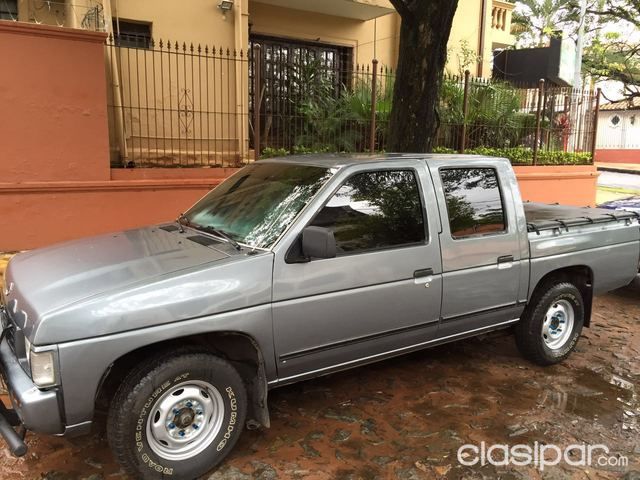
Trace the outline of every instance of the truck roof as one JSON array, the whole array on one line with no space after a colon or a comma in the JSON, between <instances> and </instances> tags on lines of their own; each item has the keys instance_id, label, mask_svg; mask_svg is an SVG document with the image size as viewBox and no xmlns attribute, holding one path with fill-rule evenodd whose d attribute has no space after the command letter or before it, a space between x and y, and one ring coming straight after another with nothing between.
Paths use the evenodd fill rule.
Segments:
<instances>
[{"instance_id":1,"label":"truck roof","mask_svg":"<svg viewBox=\"0 0 640 480\"><path fill-rule=\"evenodd\" d=\"M459 154L403 153L358 154L334 154L327 153L323 154L316 154L294 155L283 157L278 157L260 160L260 162L291 163L296 164L316 166L328 168L339 168L357 164L368 163L400 161L410 159L430 161L428 160L445 160L480 159L489 157L479 155ZM499 158L491 158L494 160L509 162L507 159Z\"/></svg>"}]
</instances>

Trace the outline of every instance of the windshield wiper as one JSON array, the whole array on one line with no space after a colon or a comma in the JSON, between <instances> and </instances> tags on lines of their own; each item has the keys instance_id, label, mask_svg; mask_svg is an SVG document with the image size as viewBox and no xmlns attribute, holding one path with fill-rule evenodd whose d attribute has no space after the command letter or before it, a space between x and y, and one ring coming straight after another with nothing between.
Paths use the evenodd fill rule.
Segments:
<instances>
[{"instance_id":1,"label":"windshield wiper","mask_svg":"<svg viewBox=\"0 0 640 480\"><path fill-rule=\"evenodd\" d=\"M185 215L184 213L180 213L180 214L176 220L176 221L178 224L180 233L184 233L184 230L182 220L184 220L186 225L189 226L190 224L189 220L188 219Z\"/></svg>"},{"instance_id":2,"label":"windshield wiper","mask_svg":"<svg viewBox=\"0 0 640 480\"><path fill-rule=\"evenodd\" d=\"M211 233L225 240L233 246L238 251L242 250L242 246L228 234L222 230L211 226L204 226L200 225L190 224L189 226L196 229L196 230L200 230Z\"/></svg>"}]
</instances>

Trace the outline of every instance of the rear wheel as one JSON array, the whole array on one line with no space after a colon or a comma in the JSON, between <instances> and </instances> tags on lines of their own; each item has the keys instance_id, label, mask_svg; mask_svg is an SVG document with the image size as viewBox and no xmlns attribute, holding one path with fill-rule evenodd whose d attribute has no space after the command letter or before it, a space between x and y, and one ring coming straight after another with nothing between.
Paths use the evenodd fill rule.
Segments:
<instances>
[{"instance_id":1,"label":"rear wheel","mask_svg":"<svg viewBox=\"0 0 640 480\"><path fill-rule=\"evenodd\" d=\"M535 363L542 365L550 365L560 362L569 356L575 348L584 324L584 302L579 289L571 283L566 282L548 284L540 289L532 298L530 303L515 329L517 345L524 357Z\"/></svg>"},{"instance_id":2,"label":"rear wheel","mask_svg":"<svg viewBox=\"0 0 640 480\"><path fill-rule=\"evenodd\" d=\"M120 386L110 407L107 429L109 443L117 459L134 478L157 479L168 477L190 479L200 476L218 465L233 448L243 429L247 406L246 391L242 380L231 364L208 353L184 353L163 356L149 361L130 373Z\"/></svg>"}]
</instances>

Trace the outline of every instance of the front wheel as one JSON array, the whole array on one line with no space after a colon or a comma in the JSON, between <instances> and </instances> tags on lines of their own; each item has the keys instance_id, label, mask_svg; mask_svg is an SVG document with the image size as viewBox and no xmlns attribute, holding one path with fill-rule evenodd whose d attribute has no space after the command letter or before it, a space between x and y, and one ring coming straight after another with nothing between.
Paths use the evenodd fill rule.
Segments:
<instances>
[{"instance_id":1,"label":"front wheel","mask_svg":"<svg viewBox=\"0 0 640 480\"><path fill-rule=\"evenodd\" d=\"M153 479L169 478L194 479L212 469L222 461L234 446L242 431L247 409L246 391L242 380L234 368L226 361L207 353L185 353L168 355L151 360L130 373L120 386L111 405L108 417L107 432L110 445L117 459L134 478Z\"/></svg>"},{"instance_id":2,"label":"front wheel","mask_svg":"<svg viewBox=\"0 0 640 480\"><path fill-rule=\"evenodd\" d=\"M575 348L583 327L585 311L583 298L579 289L573 284L565 282L548 285L544 287L532 297L531 302L515 328L516 340L519 349L525 358L533 362L544 366L558 363L567 358Z\"/></svg>"}]
</instances>

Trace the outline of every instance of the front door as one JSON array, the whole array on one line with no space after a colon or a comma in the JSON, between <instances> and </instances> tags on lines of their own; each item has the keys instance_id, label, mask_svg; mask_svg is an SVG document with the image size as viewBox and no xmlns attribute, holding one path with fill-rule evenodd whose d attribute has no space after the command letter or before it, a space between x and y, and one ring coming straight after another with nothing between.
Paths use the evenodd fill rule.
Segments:
<instances>
[{"instance_id":1,"label":"front door","mask_svg":"<svg viewBox=\"0 0 640 480\"><path fill-rule=\"evenodd\" d=\"M436 336L441 300L441 266L436 223L427 221L421 183L429 179L423 164L412 162L410 167L368 171L359 166L338 184L329 199L305 225L319 226L331 229L336 237L337 258L315 260L305 263L289 263L276 254L274 270L273 314L275 346L280 381L286 381L350 366L362 362L371 361L391 351L430 340Z\"/></svg>"}]
</instances>

